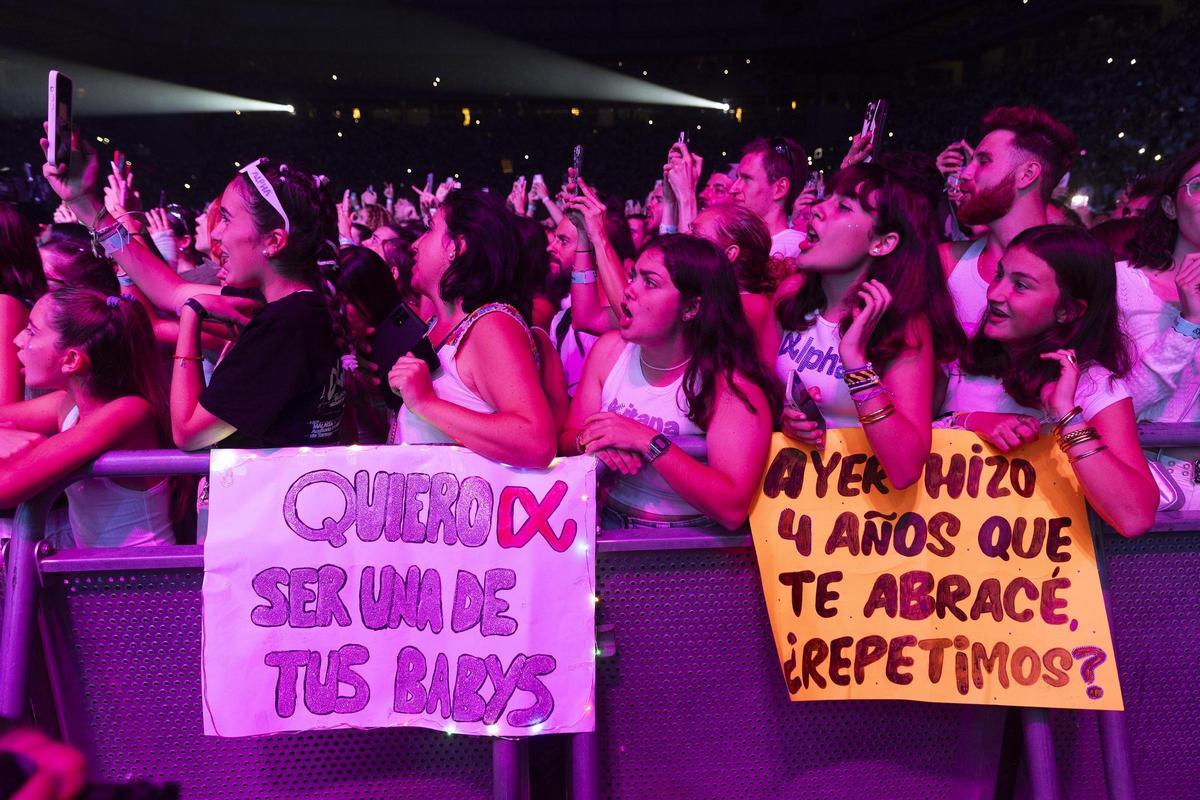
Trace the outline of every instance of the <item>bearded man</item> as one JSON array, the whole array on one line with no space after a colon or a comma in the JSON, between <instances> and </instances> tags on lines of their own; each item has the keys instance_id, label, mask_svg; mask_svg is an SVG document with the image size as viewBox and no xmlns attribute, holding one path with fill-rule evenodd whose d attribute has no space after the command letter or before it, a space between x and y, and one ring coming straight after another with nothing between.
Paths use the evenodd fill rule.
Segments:
<instances>
[{"instance_id":1,"label":"bearded man","mask_svg":"<svg viewBox=\"0 0 1200 800\"><path fill-rule=\"evenodd\" d=\"M1047 206L1054 190L1079 152L1079 140L1072 130L1038 107L996 107L982 118L983 137L959 175L960 198L956 217L963 226L981 226L985 233L974 241L945 242L938 249L959 320L969 337L978 329L987 305L987 288L996 276L1000 256L1011 241L1024 230L1047 223Z\"/></svg>"}]
</instances>

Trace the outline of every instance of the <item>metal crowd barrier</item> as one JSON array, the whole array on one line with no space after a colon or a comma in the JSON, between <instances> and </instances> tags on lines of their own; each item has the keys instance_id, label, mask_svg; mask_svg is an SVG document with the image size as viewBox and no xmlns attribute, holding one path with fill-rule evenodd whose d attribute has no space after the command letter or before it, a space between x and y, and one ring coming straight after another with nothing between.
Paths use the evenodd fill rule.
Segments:
<instances>
[{"instance_id":1,"label":"metal crowd barrier","mask_svg":"<svg viewBox=\"0 0 1200 800\"><path fill-rule=\"evenodd\" d=\"M40 540L47 512L63 486L81 478L207 473L208 454L155 451L111 453L18 510L5 573L0 651L0 715L23 718L30 706L30 659L37 621L53 715L62 735L87 753L98 778L111 781L134 777L181 782L187 796L240 797L380 797L429 791L443 797L527 797L531 773L552 772L570 755L566 781L573 797L844 796L991 798L1004 778L1000 754L1005 708L903 702L791 703L781 688L749 533L719 534L701 530L603 531L598 541L598 634L613 657L598 660L598 733L571 736L566 744L458 737L425 730L327 731L227 740L202 737L199 704L199 621L203 550L200 546L50 552ZM1163 628L1175 625L1182 644L1198 636L1179 619L1187 610L1196 619L1195 589L1200 571L1200 514L1161 515L1154 535L1125 541L1093 519L1105 598L1109 605L1127 704L1136 729L1159 732L1176 746L1165 755L1159 739L1131 748L1124 712L1077 713L1022 708L1026 768L1017 796L1133 798L1135 774L1159 796L1173 797L1197 783L1197 662L1191 655L1164 658ZM1154 554L1153 572L1169 571L1172 587L1161 587L1151 615L1161 627L1147 632L1144 613L1128 628L1121 624L1150 586L1132 562L1147 548ZM1146 446L1176 446L1198 438L1193 426L1146 426L1142 432ZM1159 688L1169 688L1170 709L1146 702ZM1123 580L1113 592L1111 571Z\"/></svg>"}]
</instances>

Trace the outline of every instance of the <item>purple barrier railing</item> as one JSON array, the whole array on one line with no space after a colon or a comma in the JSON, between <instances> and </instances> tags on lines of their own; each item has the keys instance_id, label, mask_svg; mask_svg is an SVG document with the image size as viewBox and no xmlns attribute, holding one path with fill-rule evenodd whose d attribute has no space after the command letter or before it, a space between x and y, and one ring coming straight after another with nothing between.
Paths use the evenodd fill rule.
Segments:
<instances>
[{"instance_id":1,"label":"purple barrier railing","mask_svg":"<svg viewBox=\"0 0 1200 800\"><path fill-rule=\"evenodd\" d=\"M8 549L2 627L0 631L0 715L23 718L27 701L29 653L40 578L38 564L42 536L49 507L65 486L86 477L131 477L147 475L207 475L209 454L173 451L112 452L18 509L12 541ZM1055 800L1061 796L1050 719L1046 709L1021 709L1030 794L1034 797ZM600 553L752 547L748 532L717 534L707 531L679 529L653 532L652 536L620 536L601 538L597 546ZM1135 797L1129 739L1124 712L1098 712L1101 748L1108 798L1123 800ZM526 742L495 738L492 745L492 785L494 798L519 798L528 794L528 772ZM585 800L599 797L600 752L596 733L571 736L571 796ZM1177 426L1148 426L1143 431L1143 442L1156 446L1178 445L1184 435ZM1162 515L1156 530L1200 529L1200 514ZM162 552L163 565L203 567L201 548L188 548L189 554ZM1108 603L1109 586L1101 535L1094 536L1105 598ZM80 564L64 553L65 558L57 558L53 571L67 571ZM143 550L139 555L139 567L154 569L156 556ZM81 558L94 570L104 555L94 550ZM1093 530L1099 532L1106 526L1093 516ZM680 442L686 450L694 450L696 442ZM1196 438L1189 426L1188 437Z\"/></svg>"}]
</instances>

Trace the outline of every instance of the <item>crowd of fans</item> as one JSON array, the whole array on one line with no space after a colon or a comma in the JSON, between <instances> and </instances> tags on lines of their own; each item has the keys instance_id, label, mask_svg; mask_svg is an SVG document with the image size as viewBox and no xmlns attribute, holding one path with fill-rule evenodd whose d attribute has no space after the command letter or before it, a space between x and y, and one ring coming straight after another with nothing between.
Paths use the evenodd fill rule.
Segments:
<instances>
[{"instance_id":1,"label":"crowd of fans","mask_svg":"<svg viewBox=\"0 0 1200 800\"><path fill-rule=\"evenodd\" d=\"M1091 505L1124 536L1146 532L1157 510L1196 506L1197 451L1140 449L1136 421L1195 422L1200 411L1200 147L1194 144L1105 213L1079 215L1055 193L1081 148L1073 129L1037 106L991 108L979 121L980 137L939 143L940 153L877 151L876 135L855 135L838 170L812 176L803 143L787 137L754 138L731 160L700 157L682 137L668 147L642 198L608 194L603 164L567 168L565 182L517 178L508 193L459 188L455 178L409 187L379 181L357 194L306 165L265 157L241 167L203 209L157 208L139 198L130 159L101 157L77 132L68 161L42 170L61 205L41 232L11 204L0 207L0 508L12 508L108 450L177 447L189 450L345 444L456 444L515 467L544 468L557 455L593 454L604 466L600 501L607 527L741 527L747 516L775 429L806 446L823 447L828 428L861 427L894 487L919 480L936 427L962 428L1005 452L1043 436L1055 436ZM152 544L204 537L207 487L145 477L73 483L56 540L79 546ZM414 325L400 355L389 350Z\"/></svg>"}]
</instances>

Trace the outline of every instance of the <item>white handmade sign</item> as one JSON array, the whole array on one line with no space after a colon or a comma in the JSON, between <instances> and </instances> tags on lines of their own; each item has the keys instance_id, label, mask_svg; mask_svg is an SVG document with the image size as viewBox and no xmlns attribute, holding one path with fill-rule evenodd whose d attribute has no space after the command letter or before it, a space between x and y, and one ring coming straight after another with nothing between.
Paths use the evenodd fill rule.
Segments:
<instances>
[{"instance_id":1,"label":"white handmade sign","mask_svg":"<svg viewBox=\"0 0 1200 800\"><path fill-rule=\"evenodd\" d=\"M508 468L455 446L380 446L213 451L203 593L202 693L206 735L242 736L335 727L419 726L466 734L516 736L594 730L595 642L595 460L590 457L559 459L547 471Z\"/></svg>"}]
</instances>

